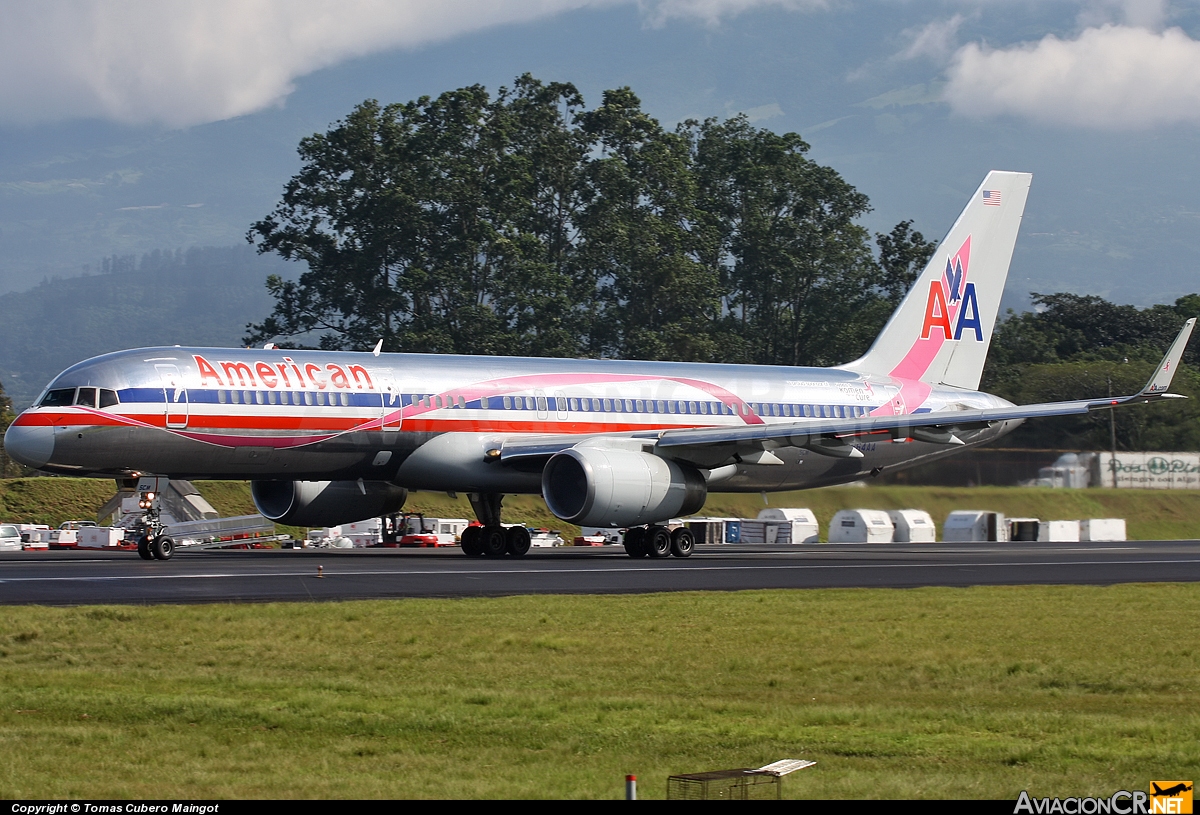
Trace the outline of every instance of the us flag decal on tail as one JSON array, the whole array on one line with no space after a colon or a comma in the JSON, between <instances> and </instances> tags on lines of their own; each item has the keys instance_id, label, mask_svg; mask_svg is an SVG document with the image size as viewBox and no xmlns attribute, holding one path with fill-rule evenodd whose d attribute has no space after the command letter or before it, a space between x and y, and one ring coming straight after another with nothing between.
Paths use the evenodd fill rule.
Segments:
<instances>
[{"instance_id":1,"label":"us flag decal on tail","mask_svg":"<svg viewBox=\"0 0 1200 815\"><path fill-rule=\"evenodd\" d=\"M1000 190L982 190L983 204L986 206L1001 206L1002 195Z\"/></svg>"}]
</instances>

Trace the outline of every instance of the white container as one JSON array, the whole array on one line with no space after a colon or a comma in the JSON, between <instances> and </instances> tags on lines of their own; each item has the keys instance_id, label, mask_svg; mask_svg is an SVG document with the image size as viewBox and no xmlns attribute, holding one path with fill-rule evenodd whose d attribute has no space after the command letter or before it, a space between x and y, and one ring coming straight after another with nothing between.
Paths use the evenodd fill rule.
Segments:
<instances>
[{"instance_id":1,"label":"white container","mask_svg":"<svg viewBox=\"0 0 1200 815\"><path fill-rule=\"evenodd\" d=\"M864 509L840 510L831 521L829 529L829 543L891 543L893 538L894 526L886 511Z\"/></svg>"},{"instance_id":2,"label":"white container","mask_svg":"<svg viewBox=\"0 0 1200 815\"><path fill-rule=\"evenodd\" d=\"M943 527L942 542L1008 542L1008 531L1004 515L998 512L974 510L954 511L949 514Z\"/></svg>"},{"instance_id":3,"label":"white container","mask_svg":"<svg viewBox=\"0 0 1200 815\"><path fill-rule=\"evenodd\" d=\"M1106 519L1087 519L1079 522L1080 541L1127 541L1126 530L1126 521L1122 518L1108 518Z\"/></svg>"},{"instance_id":4,"label":"white container","mask_svg":"<svg viewBox=\"0 0 1200 815\"><path fill-rule=\"evenodd\" d=\"M125 530L121 528L107 527L89 527L78 530L76 546L80 548L111 548L119 546L124 540Z\"/></svg>"},{"instance_id":5,"label":"white container","mask_svg":"<svg viewBox=\"0 0 1200 815\"><path fill-rule=\"evenodd\" d=\"M770 540L772 530L764 530L765 542L787 544L814 544L819 542L819 525L813 512L806 508L765 508L758 513L757 520L767 522L775 526L774 540Z\"/></svg>"},{"instance_id":6,"label":"white container","mask_svg":"<svg viewBox=\"0 0 1200 815\"><path fill-rule=\"evenodd\" d=\"M936 528L932 519L928 512L914 509L890 510L888 515L893 524L895 530L893 538L893 542L923 543L936 541Z\"/></svg>"},{"instance_id":7,"label":"white container","mask_svg":"<svg viewBox=\"0 0 1200 815\"><path fill-rule=\"evenodd\" d=\"M1076 520L1061 521L1044 521L1039 524L1038 537L1038 542L1078 542L1080 538L1080 522Z\"/></svg>"}]
</instances>

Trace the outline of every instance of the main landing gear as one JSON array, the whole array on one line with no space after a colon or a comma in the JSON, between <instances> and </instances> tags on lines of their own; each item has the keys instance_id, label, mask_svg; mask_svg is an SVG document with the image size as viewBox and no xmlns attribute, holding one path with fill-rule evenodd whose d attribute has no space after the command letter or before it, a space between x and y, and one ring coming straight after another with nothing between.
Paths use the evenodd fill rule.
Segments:
<instances>
[{"instance_id":1,"label":"main landing gear","mask_svg":"<svg viewBox=\"0 0 1200 815\"><path fill-rule=\"evenodd\" d=\"M638 527L627 529L624 538L625 550L630 557L637 558L644 557L663 558L671 555L682 558L690 557L695 548L695 539L693 534L686 526L671 530L664 526L652 525L648 527Z\"/></svg>"},{"instance_id":2,"label":"main landing gear","mask_svg":"<svg viewBox=\"0 0 1200 815\"><path fill-rule=\"evenodd\" d=\"M468 526L461 535L461 546L465 555L472 557L500 557L506 555L518 557L525 555L530 547L531 541L528 529L520 525L506 527L501 524L500 518L503 495L471 493L468 497L482 526Z\"/></svg>"}]
</instances>

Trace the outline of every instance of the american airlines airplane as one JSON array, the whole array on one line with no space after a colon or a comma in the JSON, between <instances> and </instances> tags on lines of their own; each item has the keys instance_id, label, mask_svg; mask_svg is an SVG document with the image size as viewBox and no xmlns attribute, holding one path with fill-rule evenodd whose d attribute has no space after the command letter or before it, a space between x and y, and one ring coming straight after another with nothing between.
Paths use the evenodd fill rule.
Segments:
<instances>
[{"instance_id":1,"label":"american airlines airplane","mask_svg":"<svg viewBox=\"0 0 1200 815\"><path fill-rule=\"evenodd\" d=\"M329 526L397 512L412 489L467 493L480 523L462 534L462 551L471 556L525 555L531 542L525 528L500 523L504 494L540 493L555 516L578 525L627 528L625 548L632 557L689 556L695 543L688 529L669 530L664 521L700 510L709 492L778 491L845 483L892 469L927 462L1000 437L1028 418L1074 414L1164 399L1196 319L1189 319L1146 387L1129 397L1018 406L978 388L1031 179L1026 173L990 172L865 357L833 369L614 360L486 357L295 350L158 347L110 353L80 363L61 373L7 431L4 446L14 460L50 473L123 478L250 479L257 508L269 519L294 526ZM138 552L145 558L168 559L174 544L151 508Z\"/></svg>"}]
</instances>

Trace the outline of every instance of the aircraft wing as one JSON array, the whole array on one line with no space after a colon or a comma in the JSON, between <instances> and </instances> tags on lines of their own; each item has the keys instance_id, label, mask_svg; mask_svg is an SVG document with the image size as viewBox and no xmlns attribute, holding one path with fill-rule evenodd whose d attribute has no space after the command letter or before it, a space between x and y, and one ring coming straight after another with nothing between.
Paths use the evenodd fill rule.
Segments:
<instances>
[{"instance_id":1,"label":"aircraft wing","mask_svg":"<svg viewBox=\"0 0 1200 815\"><path fill-rule=\"evenodd\" d=\"M1079 414L1183 396L1167 392L1197 318L1188 319L1147 385L1135 394L1127 396L1024 405L977 410L961 410L841 419L811 419L746 426L647 431L630 434L614 434L621 438L644 439L645 446L666 457L692 461L702 467L711 467L735 454L748 463L782 463L768 452L781 447L805 447L819 454L851 458L863 457L853 443L882 439L912 438L921 441L954 445L967 443L960 437L999 422ZM578 436L552 435L509 439L494 454L506 462L546 458L583 440Z\"/></svg>"}]
</instances>

